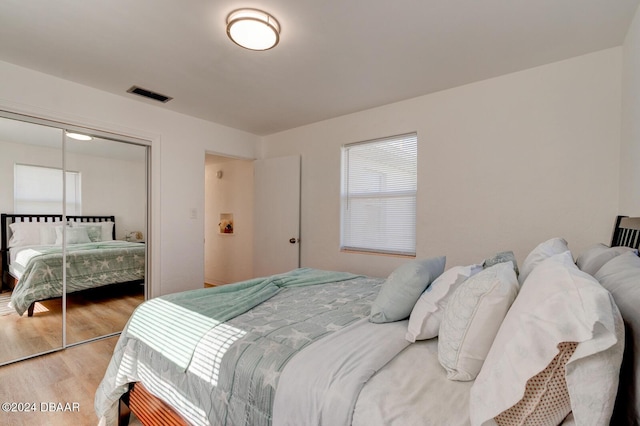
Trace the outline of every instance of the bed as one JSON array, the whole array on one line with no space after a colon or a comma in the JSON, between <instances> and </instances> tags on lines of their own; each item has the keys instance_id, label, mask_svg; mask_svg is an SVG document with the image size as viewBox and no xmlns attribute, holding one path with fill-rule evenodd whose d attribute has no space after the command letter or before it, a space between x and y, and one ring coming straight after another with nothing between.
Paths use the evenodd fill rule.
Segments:
<instances>
[{"instance_id":1,"label":"bed","mask_svg":"<svg viewBox=\"0 0 640 426\"><path fill-rule=\"evenodd\" d=\"M12 289L11 304L19 316L26 312L33 317L35 302L61 297L63 290L63 271L66 275L66 292L71 293L109 285L138 285L144 281L145 265L145 244L115 240L115 216L66 216L64 221L61 215L1 214L2 238L2 285ZM62 269L63 255L62 250L63 234L66 242L66 272Z\"/></svg>"},{"instance_id":2,"label":"bed","mask_svg":"<svg viewBox=\"0 0 640 426\"><path fill-rule=\"evenodd\" d=\"M512 252L495 253L477 264L445 267L446 258L438 257L407 262L385 279L304 268L282 274L214 288L167 295L147 301L139 307L120 336L104 378L96 392L95 409L102 425L126 424L128 406L144 424L247 425L377 425L610 424L638 424L640 403L637 346L640 341L640 259L637 253L640 218L618 218L610 245L597 244L581 253L572 254L563 238L544 240L518 266Z\"/></svg>"}]
</instances>

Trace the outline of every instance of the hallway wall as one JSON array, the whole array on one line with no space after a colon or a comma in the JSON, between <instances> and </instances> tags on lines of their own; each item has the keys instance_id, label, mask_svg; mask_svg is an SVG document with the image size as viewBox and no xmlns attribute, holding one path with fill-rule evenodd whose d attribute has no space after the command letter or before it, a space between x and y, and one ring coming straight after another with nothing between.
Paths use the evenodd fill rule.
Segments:
<instances>
[{"instance_id":1,"label":"hallway wall","mask_svg":"<svg viewBox=\"0 0 640 426\"><path fill-rule=\"evenodd\" d=\"M205 231L204 240L205 268L204 275L206 283L220 285L245 280L252 277L253 251L252 245L253 239L253 161L231 159L207 154L205 164ZM233 213L234 229L233 234L223 234L219 232L220 214ZM220 171L221 177L217 176Z\"/></svg>"}]
</instances>

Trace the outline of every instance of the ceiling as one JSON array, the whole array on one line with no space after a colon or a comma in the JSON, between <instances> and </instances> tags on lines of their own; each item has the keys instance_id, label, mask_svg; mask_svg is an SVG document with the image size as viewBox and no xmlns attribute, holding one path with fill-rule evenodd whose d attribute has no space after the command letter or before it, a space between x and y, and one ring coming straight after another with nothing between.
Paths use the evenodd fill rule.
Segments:
<instances>
[{"instance_id":1,"label":"ceiling","mask_svg":"<svg viewBox=\"0 0 640 426\"><path fill-rule=\"evenodd\" d=\"M264 135L548 63L621 45L640 0L393 0L273 0L240 2L236 0L1 0L0 5L0 60L8 62L129 98L260 135ZM254 52L238 47L226 37L225 20L230 11L242 7L260 8L274 15L282 27L280 44L270 51ZM174 98L164 105L126 92L133 84Z\"/></svg>"}]
</instances>

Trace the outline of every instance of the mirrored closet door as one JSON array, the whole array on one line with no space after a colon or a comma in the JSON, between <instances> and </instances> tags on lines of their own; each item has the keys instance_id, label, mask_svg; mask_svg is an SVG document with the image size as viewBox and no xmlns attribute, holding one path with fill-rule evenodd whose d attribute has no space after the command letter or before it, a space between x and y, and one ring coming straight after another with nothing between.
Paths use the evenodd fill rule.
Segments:
<instances>
[{"instance_id":1,"label":"mirrored closet door","mask_svg":"<svg viewBox=\"0 0 640 426\"><path fill-rule=\"evenodd\" d=\"M63 348L63 310L61 298L36 306L38 312L28 317L30 293L17 288L17 281L53 280L54 271L44 278L44 270L33 276L21 266L25 258L35 256L42 238L46 239L55 234L55 227L61 224L61 214L63 207L62 171L63 167L63 129L0 117L0 211L2 215L2 291L0 295L0 364ZM58 292L62 290L61 271L58 267ZM36 213L40 216L23 216L30 212Z\"/></svg>"},{"instance_id":2,"label":"mirrored closet door","mask_svg":"<svg viewBox=\"0 0 640 426\"><path fill-rule=\"evenodd\" d=\"M25 224L4 225L3 253L8 259L3 264L3 290L0 308L7 310L0 318L0 336L4 353L0 353L0 365L9 362L120 332L136 306L145 300L147 261L147 242L148 146L126 138L79 128L47 126L41 121L4 113L0 120L1 196L0 209L7 221L29 221ZM24 244L12 233L19 228L29 229L34 240ZM57 137L57 158L52 152L51 142L45 142L43 127ZM17 192L23 185L34 190L40 188L41 195L28 195L26 201ZM12 126L21 128L12 139L5 135Z\"/></svg>"},{"instance_id":3,"label":"mirrored closet door","mask_svg":"<svg viewBox=\"0 0 640 426\"><path fill-rule=\"evenodd\" d=\"M66 238L66 341L68 345L119 332L123 329L133 310L144 300L145 294L146 221L147 213L146 147L116 140L106 139L95 136L89 141L74 139L67 134L65 142L65 168L67 172L67 214L68 224ZM79 194L73 203L70 194L72 190ZM74 189L70 188L69 179L74 179Z\"/></svg>"}]
</instances>

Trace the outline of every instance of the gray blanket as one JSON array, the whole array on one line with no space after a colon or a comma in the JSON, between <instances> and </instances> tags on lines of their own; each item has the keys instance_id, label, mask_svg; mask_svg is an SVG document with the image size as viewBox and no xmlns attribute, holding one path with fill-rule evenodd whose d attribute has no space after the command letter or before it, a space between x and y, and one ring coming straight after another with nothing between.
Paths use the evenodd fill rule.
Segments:
<instances>
[{"instance_id":1,"label":"gray blanket","mask_svg":"<svg viewBox=\"0 0 640 426\"><path fill-rule=\"evenodd\" d=\"M118 399L127 389L127 383L140 381L153 393L176 408L180 415L194 425L270 425L273 402L280 375L287 363L302 349L314 342L369 315L371 302L377 294L382 280L313 270L299 270L270 281L280 289L276 294L245 312L225 322L219 322L214 313L203 314L185 308L185 301L172 301L170 297L157 298L160 302L177 311L169 316L159 314L168 310L156 311L153 321L165 327L152 327L151 338L142 336L130 332L131 324L138 321L136 312L121 336L106 374L96 394L95 409L103 424L115 424L115 410ZM158 350L154 342L159 333L173 328L169 318L177 318L187 313L202 324L196 327L196 344L188 343L194 349L187 359L183 353L173 353L173 348L182 348L181 339ZM195 290L199 306L207 306L207 296L213 304L217 291ZM186 326L180 331L172 331L174 336L187 335Z\"/></svg>"},{"instance_id":2,"label":"gray blanket","mask_svg":"<svg viewBox=\"0 0 640 426\"><path fill-rule=\"evenodd\" d=\"M280 377L274 403L273 416L273 425L282 426L315 425L351 425L355 406L361 390L370 378L410 344L404 337L407 327L407 321L379 324L375 324L364 318L307 347L299 353L287 365Z\"/></svg>"}]
</instances>

